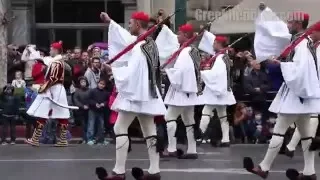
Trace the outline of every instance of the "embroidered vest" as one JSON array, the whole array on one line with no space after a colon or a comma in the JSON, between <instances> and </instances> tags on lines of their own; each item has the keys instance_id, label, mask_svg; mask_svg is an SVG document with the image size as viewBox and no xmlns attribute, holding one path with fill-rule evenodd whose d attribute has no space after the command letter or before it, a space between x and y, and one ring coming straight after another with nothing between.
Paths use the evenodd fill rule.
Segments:
<instances>
[{"instance_id":1,"label":"embroidered vest","mask_svg":"<svg viewBox=\"0 0 320 180\"><path fill-rule=\"evenodd\" d=\"M194 47L191 47L191 51L190 49L189 54L193 61L195 73L197 85L198 91L198 93L196 94L201 95L203 90L201 82L200 65L201 59L199 50Z\"/></svg>"},{"instance_id":2,"label":"embroidered vest","mask_svg":"<svg viewBox=\"0 0 320 180\"><path fill-rule=\"evenodd\" d=\"M159 55L158 49L155 42L152 38L153 37L147 37L145 43L141 45L141 49L143 53L146 57L148 66L149 82L150 92L152 97L154 98L158 98L157 92L157 88L160 89L161 87L161 79Z\"/></svg>"}]
</instances>

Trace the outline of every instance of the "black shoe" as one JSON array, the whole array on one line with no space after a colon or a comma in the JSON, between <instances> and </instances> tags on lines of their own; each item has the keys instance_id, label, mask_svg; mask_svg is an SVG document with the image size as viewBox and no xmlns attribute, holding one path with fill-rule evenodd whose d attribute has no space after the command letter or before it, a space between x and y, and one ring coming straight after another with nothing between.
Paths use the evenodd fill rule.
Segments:
<instances>
[{"instance_id":1,"label":"black shoe","mask_svg":"<svg viewBox=\"0 0 320 180\"><path fill-rule=\"evenodd\" d=\"M317 179L316 174L315 174L308 176L304 175L301 173L300 173L295 169L289 169L286 171L286 175L289 180L315 180Z\"/></svg>"},{"instance_id":2,"label":"black shoe","mask_svg":"<svg viewBox=\"0 0 320 180\"><path fill-rule=\"evenodd\" d=\"M255 168L254 165L254 164L251 158L249 157L245 157L243 160L243 167L249 172L253 174L255 174L264 179L266 179L268 177L268 173L270 172L267 171L263 171L260 166L259 166Z\"/></svg>"},{"instance_id":3,"label":"black shoe","mask_svg":"<svg viewBox=\"0 0 320 180\"><path fill-rule=\"evenodd\" d=\"M230 143L222 143L218 146L221 147L223 148L224 147L230 147Z\"/></svg>"},{"instance_id":4,"label":"black shoe","mask_svg":"<svg viewBox=\"0 0 320 180\"><path fill-rule=\"evenodd\" d=\"M180 159L198 159L198 154L184 154L179 157L177 158Z\"/></svg>"}]
</instances>

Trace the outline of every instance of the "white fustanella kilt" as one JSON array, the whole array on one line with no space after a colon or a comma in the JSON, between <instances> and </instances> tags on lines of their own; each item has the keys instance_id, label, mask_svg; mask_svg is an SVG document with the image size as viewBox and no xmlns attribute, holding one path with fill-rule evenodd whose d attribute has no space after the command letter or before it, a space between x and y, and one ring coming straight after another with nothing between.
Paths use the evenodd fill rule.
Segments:
<instances>
[{"instance_id":1,"label":"white fustanella kilt","mask_svg":"<svg viewBox=\"0 0 320 180\"><path fill-rule=\"evenodd\" d=\"M170 86L164 100L164 103L167 105L176 106L180 106L184 107L185 106L189 106L202 105L202 103L200 102L198 97L196 93L189 93L189 97L187 94L188 93L182 92L177 90L171 86Z\"/></svg>"},{"instance_id":2,"label":"white fustanella kilt","mask_svg":"<svg viewBox=\"0 0 320 180\"><path fill-rule=\"evenodd\" d=\"M69 119L70 117L70 113L69 109L61 107L52 102L48 97L52 97L54 101L60 103L58 104L68 105L67 97L65 87L61 84L56 84L51 87L45 92L37 95L36 99L34 101L30 107L27 112L28 115L41 118L50 119L48 118L57 119ZM49 117L49 111L52 110L52 112Z\"/></svg>"},{"instance_id":3,"label":"white fustanella kilt","mask_svg":"<svg viewBox=\"0 0 320 180\"><path fill-rule=\"evenodd\" d=\"M153 116L158 116L165 115L166 111L166 108L161 97L161 95L158 89L157 88L157 92L158 98L151 98L151 96L149 101L142 102L136 101L131 101L121 96L121 94L119 93L113 103L111 109L118 112L124 111L125 112L131 112L139 114L143 114Z\"/></svg>"},{"instance_id":4,"label":"white fustanella kilt","mask_svg":"<svg viewBox=\"0 0 320 180\"><path fill-rule=\"evenodd\" d=\"M227 91L226 94L225 94L218 96L209 88L207 87L205 87L202 94L198 97L200 102L205 105L231 105L236 104L236 101L232 91Z\"/></svg>"}]
</instances>

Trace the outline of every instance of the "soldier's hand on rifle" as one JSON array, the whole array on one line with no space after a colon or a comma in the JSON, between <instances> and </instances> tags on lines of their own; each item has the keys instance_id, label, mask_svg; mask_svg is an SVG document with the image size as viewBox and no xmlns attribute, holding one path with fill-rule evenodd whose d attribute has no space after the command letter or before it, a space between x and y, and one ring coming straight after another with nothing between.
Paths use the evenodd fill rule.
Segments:
<instances>
[{"instance_id":1,"label":"soldier's hand on rifle","mask_svg":"<svg viewBox=\"0 0 320 180\"><path fill-rule=\"evenodd\" d=\"M279 64L282 62L280 60L276 59L275 55L274 57L273 55L268 61L270 63L275 64Z\"/></svg>"},{"instance_id":2,"label":"soldier's hand on rifle","mask_svg":"<svg viewBox=\"0 0 320 180\"><path fill-rule=\"evenodd\" d=\"M101 12L100 17L104 22L108 23L112 20L111 19L107 13L103 12Z\"/></svg>"}]
</instances>

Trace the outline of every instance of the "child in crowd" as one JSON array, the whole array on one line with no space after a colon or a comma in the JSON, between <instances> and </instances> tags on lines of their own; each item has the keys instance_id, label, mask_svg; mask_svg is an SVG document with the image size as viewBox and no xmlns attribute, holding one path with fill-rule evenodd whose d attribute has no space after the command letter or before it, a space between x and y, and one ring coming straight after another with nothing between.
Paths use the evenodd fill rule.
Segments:
<instances>
[{"instance_id":1,"label":"child in crowd","mask_svg":"<svg viewBox=\"0 0 320 180\"><path fill-rule=\"evenodd\" d=\"M23 80L22 73L21 71L16 71L15 74L15 78L12 82L12 86L15 88L25 88L26 84L27 83Z\"/></svg>"},{"instance_id":2,"label":"child in crowd","mask_svg":"<svg viewBox=\"0 0 320 180\"><path fill-rule=\"evenodd\" d=\"M83 139L82 143L87 143L87 137L86 137L88 125L88 119L89 101L89 90L88 85L89 87L88 80L86 79L87 78L83 76L79 78L79 82L80 86L75 92L73 96L74 105L78 106L79 108L79 110L75 111L75 114L77 118L80 122L83 130Z\"/></svg>"},{"instance_id":3,"label":"child in crowd","mask_svg":"<svg viewBox=\"0 0 320 180\"><path fill-rule=\"evenodd\" d=\"M88 126L87 135L88 145L92 145L96 142L99 144L103 143L107 143L105 142L104 141L104 115L106 108L108 108L109 95L110 95L105 89L106 85L106 81L102 79L100 79L98 83L98 84L97 88L91 89L89 93L89 111ZM98 128L97 133L96 141L94 139L94 130L96 126Z\"/></svg>"},{"instance_id":4,"label":"child in crowd","mask_svg":"<svg viewBox=\"0 0 320 180\"><path fill-rule=\"evenodd\" d=\"M1 138L2 145L7 145L6 138L8 131L8 127L10 124L10 135L11 141L9 142L13 145L15 144L16 136L16 121L18 117L19 111L20 102L18 98L13 95L14 91L14 87L10 85L8 85L3 88L3 92L1 96L1 108L3 109L2 114L2 118L3 130Z\"/></svg>"},{"instance_id":5,"label":"child in crowd","mask_svg":"<svg viewBox=\"0 0 320 180\"><path fill-rule=\"evenodd\" d=\"M28 81L24 90L25 99L26 111L27 111L33 102L37 95L37 94L36 90L32 88L32 82L30 81ZM33 128L31 127L34 127L36 120L36 118L31 116L26 113L25 112L26 128L26 139L28 139L32 137Z\"/></svg>"}]
</instances>

